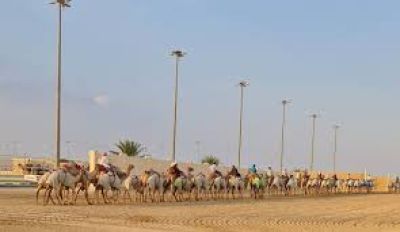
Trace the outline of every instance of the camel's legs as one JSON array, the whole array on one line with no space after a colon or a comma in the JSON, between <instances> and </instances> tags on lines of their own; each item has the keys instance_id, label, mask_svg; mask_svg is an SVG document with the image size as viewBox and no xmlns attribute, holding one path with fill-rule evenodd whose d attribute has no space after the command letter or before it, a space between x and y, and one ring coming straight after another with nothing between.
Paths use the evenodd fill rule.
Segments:
<instances>
[{"instance_id":1,"label":"camel's legs","mask_svg":"<svg viewBox=\"0 0 400 232\"><path fill-rule=\"evenodd\" d=\"M49 197L53 205L56 205L56 203L53 198L51 194L50 193Z\"/></svg>"},{"instance_id":2,"label":"camel's legs","mask_svg":"<svg viewBox=\"0 0 400 232\"><path fill-rule=\"evenodd\" d=\"M64 189L64 191L63 191L65 196L64 200L64 204L67 205L68 205L70 201L69 202L70 198L70 193L69 189Z\"/></svg>"},{"instance_id":3,"label":"camel's legs","mask_svg":"<svg viewBox=\"0 0 400 232\"><path fill-rule=\"evenodd\" d=\"M88 205L92 205L92 203L89 198L88 186L87 185L84 191L84 195L86 200L88 204Z\"/></svg>"},{"instance_id":4,"label":"camel's legs","mask_svg":"<svg viewBox=\"0 0 400 232\"><path fill-rule=\"evenodd\" d=\"M36 204L38 204L39 192L40 194L41 189L43 189L43 186L41 184L37 187L36 194Z\"/></svg>"},{"instance_id":5,"label":"camel's legs","mask_svg":"<svg viewBox=\"0 0 400 232\"><path fill-rule=\"evenodd\" d=\"M44 197L43 205L47 205L49 201L50 195L49 196L50 189L46 188L45 192Z\"/></svg>"},{"instance_id":6,"label":"camel's legs","mask_svg":"<svg viewBox=\"0 0 400 232\"><path fill-rule=\"evenodd\" d=\"M126 204L126 196L129 194L127 190L125 188L123 195L122 196L124 204L125 202ZM129 197L130 199L130 196Z\"/></svg>"},{"instance_id":7,"label":"camel's legs","mask_svg":"<svg viewBox=\"0 0 400 232\"><path fill-rule=\"evenodd\" d=\"M62 205L62 187L60 187L59 190L55 191L56 197L59 205ZM51 195L50 193L50 197L52 197Z\"/></svg>"},{"instance_id":8,"label":"camel's legs","mask_svg":"<svg viewBox=\"0 0 400 232\"><path fill-rule=\"evenodd\" d=\"M95 190L95 194L94 192L95 196L96 204L99 204L100 203L99 200L100 202L99 197L99 191L97 187Z\"/></svg>"},{"instance_id":9,"label":"camel's legs","mask_svg":"<svg viewBox=\"0 0 400 232\"><path fill-rule=\"evenodd\" d=\"M108 190L105 190L104 188L100 191L102 191L103 200L105 204L109 204L110 202L108 200Z\"/></svg>"},{"instance_id":10,"label":"camel's legs","mask_svg":"<svg viewBox=\"0 0 400 232\"><path fill-rule=\"evenodd\" d=\"M77 198L77 197L79 194L81 190L81 188L82 187L78 186L77 186L76 190L77 188L75 196L73 200L74 204L76 204Z\"/></svg>"}]
</instances>

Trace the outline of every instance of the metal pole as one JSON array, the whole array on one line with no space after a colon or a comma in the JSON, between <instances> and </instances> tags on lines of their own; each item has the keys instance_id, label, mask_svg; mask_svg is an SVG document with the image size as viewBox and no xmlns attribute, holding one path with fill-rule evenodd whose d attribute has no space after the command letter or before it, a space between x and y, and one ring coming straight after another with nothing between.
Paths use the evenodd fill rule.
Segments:
<instances>
[{"instance_id":1,"label":"metal pole","mask_svg":"<svg viewBox=\"0 0 400 232\"><path fill-rule=\"evenodd\" d=\"M285 133L286 115L286 104L289 103L285 100L283 101L282 102L283 108L282 123L281 144L281 148L280 165L280 170L281 174L283 170L283 160L285 144L284 138L285 140Z\"/></svg>"},{"instance_id":2,"label":"metal pole","mask_svg":"<svg viewBox=\"0 0 400 232\"><path fill-rule=\"evenodd\" d=\"M62 40L62 4L58 2L59 10L58 35L57 66L57 84L56 105L56 164L58 168L60 166L61 140L61 67L62 69L61 64Z\"/></svg>"},{"instance_id":3,"label":"metal pole","mask_svg":"<svg viewBox=\"0 0 400 232\"><path fill-rule=\"evenodd\" d=\"M177 120L178 102L178 93L179 75L179 56L176 56L175 73L175 87L174 106L174 114L173 133L172 152L171 162L176 160L176 143L177 125Z\"/></svg>"},{"instance_id":4,"label":"metal pole","mask_svg":"<svg viewBox=\"0 0 400 232\"><path fill-rule=\"evenodd\" d=\"M244 95L244 86L241 85L240 87L241 91L240 108L240 114L239 131L239 136L238 153L238 167L240 170L241 164L241 158L242 140L242 127L243 113Z\"/></svg>"},{"instance_id":5,"label":"metal pole","mask_svg":"<svg viewBox=\"0 0 400 232\"><path fill-rule=\"evenodd\" d=\"M177 128L178 108L178 103L179 77L179 64L180 58L184 57L187 53L180 51L182 50L174 50L176 51L172 51L171 56L175 56L176 60L175 67L175 87L174 106L174 115L173 130L172 149L171 160L174 161L176 160L176 142Z\"/></svg>"},{"instance_id":6,"label":"metal pole","mask_svg":"<svg viewBox=\"0 0 400 232\"><path fill-rule=\"evenodd\" d=\"M314 165L314 153L315 137L315 133L316 121L317 115L313 114L315 115L312 115L313 123L312 136L311 153L311 158L310 171L313 171Z\"/></svg>"},{"instance_id":7,"label":"metal pole","mask_svg":"<svg viewBox=\"0 0 400 232\"><path fill-rule=\"evenodd\" d=\"M337 133L339 126L335 125L334 128L334 146L333 161L333 173L336 173L336 162L337 146Z\"/></svg>"}]
</instances>

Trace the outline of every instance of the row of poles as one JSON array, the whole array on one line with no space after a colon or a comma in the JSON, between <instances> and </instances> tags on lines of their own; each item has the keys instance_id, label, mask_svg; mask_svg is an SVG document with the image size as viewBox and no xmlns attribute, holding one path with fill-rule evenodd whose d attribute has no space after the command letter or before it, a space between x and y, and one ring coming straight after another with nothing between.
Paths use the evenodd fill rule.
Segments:
<instances>
[{"instance_id":1,"label":"row of poles","mask_svg":"<svg viewBox=\"0 0 400 232\"><path fill-rule=\"evenodd\" d=\"M56 163L58 167L60 164L61 142L61 83L62 61L62 10L65 8L70 7L70 0L56 0L50 4L56 4L58 9L57 56L57 65L56 110ZM170 159L174 162L176 159L176 145L178 114L179 79L179 64L181 60L186 54L186 53L180 50L175 50L171 52L171 56L175 57L175 79L173 121L172 150ZM244 89L249 85L248 81L244 80L239 82L238 86L240 87L240 108L239 127L238 150L237 164L240 169L241 166L241 162L243 134L243 122L244 100ZM285 139L286 117L286 111L287 105L292 102L289 100L282 100L283 111L282 120L281 143L280 165L280 169L282 173L285 151ZM311 156L310 167L310 171L314 170L314 153L316 130L316 119L320 116L317 114L311 114L312 122ZM333 172L336 172L337 135L339 125L335 124L334 127L334 141L333 164Z\"/></svg>"}]
</instances>

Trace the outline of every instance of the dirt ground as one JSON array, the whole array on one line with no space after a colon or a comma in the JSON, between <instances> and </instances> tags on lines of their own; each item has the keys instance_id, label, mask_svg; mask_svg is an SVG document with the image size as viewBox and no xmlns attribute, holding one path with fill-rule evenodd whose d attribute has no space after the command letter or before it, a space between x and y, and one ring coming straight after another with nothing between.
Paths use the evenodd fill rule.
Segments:
<instances>
[{"instance_id":1,"label":"dirt ground","mask_svg":"<svg viewBox=\"0 0 400 232\"><path fill-rule=\"evenodd\" d=\"M42 206L35 203L33 189L0 189L0 232L7 231L51 232L110 231L123 232L128 231L133 232L180 231L184 232L199 231L214 231L235 232L252 231L291 232L316 231L320 232L337 231L344 232L353 231L374 232L378 231L385 232L400 232L400 195L379 194L375 195L347 195L315 197L273 197L256 201L248 199L242 200L216 201L150 204L104 205L86 206L81 198L77 206Z\"/></svg>"}]
</instances>

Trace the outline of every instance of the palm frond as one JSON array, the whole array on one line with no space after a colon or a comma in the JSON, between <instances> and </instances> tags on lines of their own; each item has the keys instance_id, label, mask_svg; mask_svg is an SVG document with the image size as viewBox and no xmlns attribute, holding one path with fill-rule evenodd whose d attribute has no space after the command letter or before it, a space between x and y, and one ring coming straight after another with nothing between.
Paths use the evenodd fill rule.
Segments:
<instances>
[{"instance_id":1,"label":"palm frond","mask_svg":"<svg viewBox=\"0 0 400 232\"><path fill-rule=\"evenodd\" d=\"M128 156L137 156L141 154L145 149L145 147L141 144L132 140L127 139L125 140L121 140L117 143L115 145L119 150L120 152L125 154Z\"/></svg>"},{"instance_id":2,"label":"palm frond","mask_svg":"<svg viewBox=\"0 0 400 232\"><path fill-rule=\"evenodd\" d=\"M217 157L212 155L207 155L209 156L205 156L201 161L201 163L205 164L203 163L214 164L219 165L220 161Z\"/></svg>"}]
</instances>

